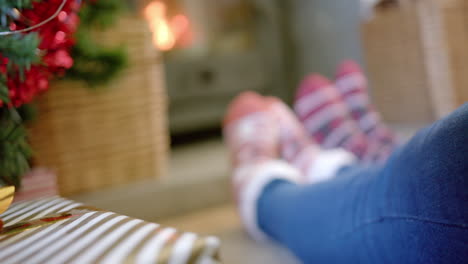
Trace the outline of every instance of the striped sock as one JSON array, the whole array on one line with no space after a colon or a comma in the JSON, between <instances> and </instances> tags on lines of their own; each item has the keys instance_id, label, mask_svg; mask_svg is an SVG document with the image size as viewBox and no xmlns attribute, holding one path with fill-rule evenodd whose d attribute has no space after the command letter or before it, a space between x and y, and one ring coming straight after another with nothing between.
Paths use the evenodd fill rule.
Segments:
<instances>
[{"instance_id":1,"label":"striped sock","mask_svg":"<svg viewBox=\"0 0 468 264\"><path fill-rule=\"evenodd\" d=\"M368 138L371 145L365 159L372 161L385 161L397 146L397 142L393 132L383 123L379 114L371 102L368 93L368 84L366 78L358 64L352 61L344 61L339 67L336 75L336 79L335 83L337 88L348 107L352 117L358 124L360 129Z\"/></svg>"},{"instance_id":2,"label":"striped sock","mask_svg":"<svg viewBox=\"0 0 468 264\"><path fill-rule=\"evenodd\" d=\"M354 122L349 116L348 110L337 90L329 80L319 75L310 75L300 84L294 104L294 110L310 136L324 149L343 148L353 153L361 160L367 151L368 147L367 139Z\"/></svg>"}]
</instances>

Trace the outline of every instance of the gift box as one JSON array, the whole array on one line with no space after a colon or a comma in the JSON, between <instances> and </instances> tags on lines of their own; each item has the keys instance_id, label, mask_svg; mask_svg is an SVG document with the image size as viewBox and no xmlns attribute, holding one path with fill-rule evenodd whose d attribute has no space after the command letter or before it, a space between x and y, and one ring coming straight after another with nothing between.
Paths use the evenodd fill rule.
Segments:
<instances>
[{"instance_id":1,"label":"gift box","mask_svg":"<svg viewBox=\"0 0 468 264\"><path fill-rule=\"evenodd\" d=\"M70 200L56 196L30 201L15 203L6 211L0 215L4 223L3 229L0 233L0 258L2 263L169 263L173 264L194 263L220 263L218 253L220 242L216 237L206 237L191 233L181 232L173 228L160 225L106 211L91 208Z\"/></svg>"}]
</instances>

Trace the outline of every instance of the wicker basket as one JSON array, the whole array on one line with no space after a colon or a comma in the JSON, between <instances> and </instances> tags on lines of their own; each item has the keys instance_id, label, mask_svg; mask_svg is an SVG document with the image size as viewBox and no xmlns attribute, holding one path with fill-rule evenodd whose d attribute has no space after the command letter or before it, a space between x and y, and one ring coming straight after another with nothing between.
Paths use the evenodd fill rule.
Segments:
<instances>
[{"instance_id":1,"label":"wicker basket","mask_svg":"<svg viewBox=\"0 0 468 264\"><path fill-rule=\"evenodd\" d=\"M399 5L378 9L374 19L362 26L363 42L367 66L374 99L387 120L397 122L428 122L441 117L454 109L455 105L452 69L450 65L451 58L447 46L446 27L443 22L443 11L439 0L429 0L421 1L401 0Z\"/></svg>"},{"instance_id":2,"label":"wicker basket","mask_svg":"<svg viewBox=\"0 0 468 264\"><path fill-rule=\"evenodd\" d=\"M105 43L125 43L129 54L129 66L114 81L97 90L89 89L83 82L61 81L52 84L49 91L37 101L40 113L38 119L30 128L31 143L35 153L34 161L36 165L48 167L57 170L59 190L62 196L130 182L145 178L157 178L165 173L168 154L168 137L166 121L166 96L163 79L163 70L157 52L151 42L151 34L147 28L146 23L139 18L127 17L120 20L119 24L111 31L100 34L99 38Z\"/></svg>"}]
</instances>

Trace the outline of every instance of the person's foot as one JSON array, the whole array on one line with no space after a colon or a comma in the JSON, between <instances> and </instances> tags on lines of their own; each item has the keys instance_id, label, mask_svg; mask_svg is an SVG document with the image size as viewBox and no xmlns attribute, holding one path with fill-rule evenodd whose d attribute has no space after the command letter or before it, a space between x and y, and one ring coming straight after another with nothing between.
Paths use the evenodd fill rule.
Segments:
<instances>
[{"instance_id":1,"label":"person's foot","mask_svg":"<svg viewBox=\"0 0 468 264\"><path fill-rule=\"evenodd\" d=\"M230 151L232 164L234 168L242 165L261 162L265 160L276 159L279 155L278 127L275 123L273 116L266 110L268 109L263 97L253 92L244 92L234 99L229 106L224 121L223 130L226 143Z\"/></svg>"},{"instance_id":2,"label":"person's foot","mask_svg":"<svg viewBox=\"0 0 468 264\"><path fill-rule=\"evenodd\" d=\"M371 103L368 91L368 82L362 70L358 64L353 61L344 61L339 66L336 75L335 83L336 87L347 106L351 116L356 122L361 130L369 139L370 148L366 155L365 159L373 161L385 161L393 151L397 145L396 139L393 132L383 123L379 114Z\"/></svg>"},{"instance_id":3,"label":"person's foot","mask_svg":"<svg viewBox=\"0 0 468 264\"><path fill-rule=\"evenodd\" d=\"M275 97L266 97L265 99L268 110L276 120L279 130L279 136L280 156L300 170L305 174L310 161L313 160L320 150L317 144L309 138L305 129L286 104L285 104L279 99Z\"/></svg>"},{"instance_id":4,"label":"person's foot","mask_svg":"<svg viewBox=\"0 0 468 264\"><path fill-rule=\"evenodd\" d=\"M279 99L274 97L266 97L268 109L276 119L279 127L279 134L280 156L291 164L300 171L304 177L302 180L306 183L314 183L332 178L342 167L355 163L355 159L354 155L340 148L329 150L321 149L319 145L312 139L308 135L306 130L297 118L292 110L283 102Z\"/></svg>"},{"instance_id":5,"label":"person's foot","mask_svg":"<svg viewBox=\"0 0 468 264\"><path fill-rule=\"evenodd\" d=\"M233 189L240 215L247 230L252 237L261 240L266 237L257 225L257 202L266 186L277 180L284 180L298 184L303 183L312 183L332 178L341 168L355 163L355 157L350 153L341 149L327 150L322 150L317 145L310 141L305 130L289 108L277 98L265 98L253 92L245 92L235 98L228 108L224 123L224 137L230 153L233 167L233 177L232 181ZM281 161L281 157L288 162Z\"/></svg>"},{"instance_id":6,"label":"person's foot","mask_svg":"<svg viewBox=\"0 0 468 264\"><path fill-rule=\"evenodd\" d=\"M269 111L265 100L258 94L251 92L244 92L232 101L229 107L225 118L223 131L225 140L231 155L233 170L233 176L232 181L233 191L241 218L249 234L256 239L261 240L267 238L259 228L257 221L257 202L264 188L270 183L275 180L286 180L292 182L299 183L301 176L300 172L285 162L279 160L280 156L279 149L279 126L271 112Z\"/></svg>"},{"instance_id":7,"label":"person's foot","mask_svg":"<svg viewBox=\"0 0 468 264\"><path fill-rule=\"evenodd\" d=\"M353 153L361 160L362 160L368 150L368 144L367 139L353 120L349 117L349 111L337 90L329 80L322 76L315 74L307 77L300 85L296 95L296 99L294 103L294 109L298 117L312 138L324 149L332 149L341 147Z\"/></svg>"}]
</instances>

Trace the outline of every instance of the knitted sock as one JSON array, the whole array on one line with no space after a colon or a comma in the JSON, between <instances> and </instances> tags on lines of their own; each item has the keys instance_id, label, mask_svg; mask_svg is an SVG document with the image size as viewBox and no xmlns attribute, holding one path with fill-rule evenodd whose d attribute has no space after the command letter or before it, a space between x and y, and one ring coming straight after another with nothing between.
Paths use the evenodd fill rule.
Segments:
<instances>
[{"instance_id":1,"label":"knitted sock","mask_svg":"<svg viewBox=\"0 0 468 264\"><path fill-rule=\"evenodd\" d=\"M371 145L365 159L376 161L385 161L393 151L397 145L396 139L392 131L383 123L379 114L371 102L368 93L368 84L366 78L358 64L352 61L344 61L338 68L336 76L336 86L343 99L346 103L353 119L357 122L361 130L368 138Z\"/></svg>"},{"instance_id":2,"label":"knitted sock","mask_svg":"<svg viewBox=\"0 0 468 264\"><path fill-rule=\"evenodd\" d=\"M233 167L233 175L232 182L235 198L241 218L249 235L258 240L264 240L267 236L258 228L257 215L257 203L265 187L274 180L285 180L297 184L305 181L310 182L327 179L334 176L339 169L354 162L354 156L344 151L322 151L308 140L303 129L286 106L276 99L265 99L253 92L247 92L238 96L230 105L224 123L224 137L231 155ZM308 162L309 166L304 167L314 177L310 179L305 179L303 174L291 164L280 160L280 155L292 162L304 165L303 160ZM304 159L310 153L310 159Z\"/></svg>"},{"instance_id":3,"label":"knitted sock","mask_svg":"<svg viewBox=\"0 0 468 264\"><path fill-rule=\"evenodd\" d=\"M243 223L248 233L254 238L258 240L264 240L267 236L258 228L257 217L257 202L265 186L274 180L281 179L293 182L299 182L301 177L300 172L291 166L284 162L279 160L279 126L271 112L267 111L267 106L263 97L252 92L245 92L235 98L229 106L224 122L223 134L230 153L233 169L232 185L236 203Z\"/></svg>"},{"instance_id":4,"label":"knitted sock","mask_svg":"<svg viewBox=\"0 0 468 264\"><path fill-rule=\"evenodd\" d=\"M321 149L319 145L309 137L306 130L289 107L279 99L274 97L267 97L268 110L273 114L276 119L279 126L279 135L280 153L281 157L287 161L301 172L304 177L303 181L307 183L313 183L326 180L332 177L344 166L354 163L356 159L353 154L339 148L330 150Z\"/></svg>"},{"instance_id":5,"label":"knitted sock","mask_svg":"<svg viewBox=\"0 0 468 264\"><path fill-rule=\"evenodd\" d=\"M267 107L262 97L256 93L250 92L245 92L235 98L228 108L224 121L224 131L225 140L231 152L231 160L233 167L248 163L254 163L260 161L272 159L278 157L278 128L271 114L267 112Z\"/></svg>"},{"instance_id":6,"label":"knitted sock","mask_svg":"<svg viewBox=\"0 0 468 264\"><path fill-rule=\"evenodd\" d=\"M353 153L361 160L366 154L368 147L367 139L352 119L350 119L348 110L339 93L330 81L319 75L310 75L301 83L296 95L296 99L294 103L294 110L311 137L325 149L331 149L341 147Z\"/></svg>"}]
</instances>

